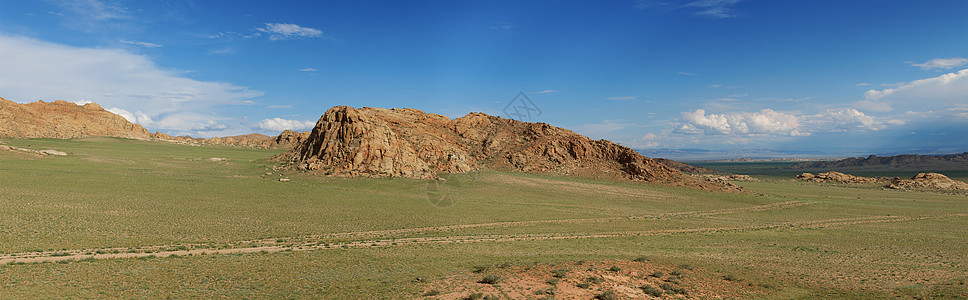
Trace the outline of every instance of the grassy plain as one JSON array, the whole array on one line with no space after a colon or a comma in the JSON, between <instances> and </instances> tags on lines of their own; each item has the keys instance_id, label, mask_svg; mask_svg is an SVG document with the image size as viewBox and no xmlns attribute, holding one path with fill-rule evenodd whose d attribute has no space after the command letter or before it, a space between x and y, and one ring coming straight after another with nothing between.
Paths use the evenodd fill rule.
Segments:
<instances>
[{"instance_id":1,"label":"grassy plain","mask_svg":"<svg viewBox=\"0 0 968 300\"><path fill-rule=\"evenodd\" d=\"M483 265L553 264L581 260L631 259L642 256L669 264L689 264L700 269L730 274L771 287L766 298L947 298L968 297L968 195L890 191L871 186L854 187L793 182L757 164L763 182L736 182L756 194L725 194L643 183L602 181L542 175L489 172L448 176L449 181L313 177L298 172L274 171L268 158L280 150L202 147L108 138L67 140L1 140L0 144L69 152L67 157L36 157L0 151L0 262L0 298L124 297L371 298L419 297L428 283ZM175 250L238 249L245 248L273 250L213 255L171 255ZM150 254L160 257L89 259L110 252ZM20 263L31 255L69 260L45 263ZM214 156L228 161L210 161Z\"/></svg>"}]
</instances>

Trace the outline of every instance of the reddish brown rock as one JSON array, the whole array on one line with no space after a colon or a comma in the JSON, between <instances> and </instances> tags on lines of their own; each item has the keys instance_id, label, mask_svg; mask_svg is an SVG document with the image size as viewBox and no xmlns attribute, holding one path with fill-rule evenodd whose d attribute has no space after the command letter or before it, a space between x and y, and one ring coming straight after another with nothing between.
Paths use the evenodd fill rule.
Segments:
<instances>
[{"instance_id":1,"label":"reddish brown rock","mask_svg":"<svg viewBox=\"0 0 968 300\"><path fill-rule=\"evenodd\" d=\"M150 133L141 126L130 122L118 115L105 110L95 103L81 105L61 100L50 102L41 101L24 104L19 104L0 97L0 137L19 138L53 138L62 139L95 136L106 136L141 139L146 139L151 137Z\"/></svg>"},{"instance_id":2,"label":"reddish brown rock","mask_svg":"<svg viewBox=\"0 0 968 300\"><path fill-rule=\"evenodd\" d=\"M804 173L796 176L796 179L814 182L823 182L846 183L874 183L883 181L882 179L878 178L863 177L846 174L834 171L830 171L814 175L810 173Z\"/></svg>"},{"instance_id":3,"label":"reddish brown rock","mask_svg":"<svg viewBox=\"0 0 968 300\"><path fill-rule=\"evenodd\" d=\"M593 140L568 130L541 123L531 123L474 113L452 120L444 116L410 109L355 108L340 106L330 109L322 116L306 140L277 158L296 168L339 176L398 177L433 179L440 173L460 173L485 169L557 174L599 178L626 179L668 183L714 190L738 190L738 188L697 179L643 156L631 149L606 140Z\"/></svg>"}]
</instances>

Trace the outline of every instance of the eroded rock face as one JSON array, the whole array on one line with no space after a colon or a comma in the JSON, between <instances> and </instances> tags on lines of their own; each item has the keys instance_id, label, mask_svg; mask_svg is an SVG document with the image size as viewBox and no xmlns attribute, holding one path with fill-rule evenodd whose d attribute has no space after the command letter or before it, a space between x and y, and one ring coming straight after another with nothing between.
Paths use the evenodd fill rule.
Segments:
<instances>
[{"instance_id":1,"label":"eroded rock face","mask_svg":"<svg viewBox=\"0 0 968 300\"><path fill-rule=\"evenodd\" d=\"M894 189L934 189L951 190L968 191L968 183L953 180L942 174L936 173L920 173L909 179L898 179L894 180L888 185L886 187Z\"/></svg>"},{"instance_id":2,"label":"eroded rock face","mask_svg":"<svg viewBox=\"0 0 968 300\"><path fill-rule=\"evenodd\" d=\"M105 110L95 103L80 105L70 102L59 100L52 102L41 101L24 104L19 104L0 97L0 137L19 138L53 138L62 139L95 136L106 136L141 139L151 138L151 134L140 125L129 122L121 116Z\"/></svg>"},{"instance_id":3,"label":"eroded rock face","mask_svg":"<svg viewBox=\"0 0 968 300\"><path fill-rule=\"evenodd\" d=\"M435 179L438 173L461 173L484 169L547 173L606 178L618 178L671 183L714 190L739 189L696 179L641 155L629 148L604 140L593 140L568 130L541 123L531 123L474 113L453 120L441 115L425 113L414 109L355 108L340 106L329 109L321 118L305 141L277 158L297 168L339 176L384 176Z\"/></svg>"},{"instance_id":4,"label":"eroded rock face","mask_svg":"<svg viewBox=\"0 0 968 300\"><path fill-rule=\"evenodd\" d=\"M796 179L814 182L824 182L847 183L874 183L884 181L878 178L875 178L855 176L834 171L826 172L815 175L811 173L803 173L796 176Z\"/></svg>"}]
</instances>

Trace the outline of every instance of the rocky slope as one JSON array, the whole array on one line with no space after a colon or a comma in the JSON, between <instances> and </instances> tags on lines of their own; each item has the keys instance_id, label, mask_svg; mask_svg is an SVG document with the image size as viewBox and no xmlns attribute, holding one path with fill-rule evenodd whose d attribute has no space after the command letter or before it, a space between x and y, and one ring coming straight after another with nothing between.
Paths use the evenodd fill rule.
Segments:
<instances>
[{"instance_id":1,"label":"rocky slope","mask_svg":"<svg viewBox=\"0 0 968 300\"><path fill-rule=\"evenodd\" d=\"M19 104L0 97L0 137L19 138L56 138L61 139L94 136L107 136L143 139L150 138L151 134L141 126L130 122L118 115L105 110L95 103L80 105L70 102L60 100L52 102L41 101L24 104Z\"/></svg>"},{"instance_id":2,"label":"rocky slope","mask_svg":"<svg viewBox=\"0 0 968 300\"><path fill-rule=\"evenodd\" d=\"M617 178L668 183L714 190L735 190L739 188L696 179L641 155L629 148L604 140L593 140L568 130L541 123L529 123L476 113L452 120L442 115L425 113L414 109L355 108L340 106L329 109L320 119L306 141L276 158L293 167L336 176L400 177L436 179L438 173L460 173L485 169L559 174L601 178Z\"/></svg>"},{"instance_id":3,"label":"rocky slope","mask_svg":"<svg viewBox=\"0 0 968 300\"><path fill-rule=\"evenodd\" d=\"M961 170L968 169L968 152L959 154L941 155L923 155L911 154L883 157L879 157L875 155L871 155L865 158L851 158L835 161L805 162L795 164L786 168L791 169L822 169L855 170L895 169L918 170Z\"/></svg>"}]
</instances>

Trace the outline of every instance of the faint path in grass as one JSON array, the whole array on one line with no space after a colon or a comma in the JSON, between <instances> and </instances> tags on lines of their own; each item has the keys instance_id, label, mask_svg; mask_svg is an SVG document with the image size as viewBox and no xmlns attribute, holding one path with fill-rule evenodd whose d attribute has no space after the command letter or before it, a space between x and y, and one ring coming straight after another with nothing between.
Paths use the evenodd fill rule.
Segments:
<instances>
[{"instance_id":1,"label":"faint path in grass","mask_svg":"<svg viewBox=\"0 0 968 300\"><path fill-rule=\"evenodd\" d=\"M92 258L99 259L148 257L154 255L158 256L182 255L196 255L204 253L221 254L226 250L243 249L259 249L253 251L279 251L291 248L293 244L305 244L312 240L314 245L328 239L386 239L401 235L431 232L445 232L465 229L486 228L496 228L545 224L566 224L599 223L634 220L666 220L675 218L708 216L744 212L752 212L799 207L815 203L800 201L786 201L762 205L727 209L678 212L631 216L596 218L495 222L382 230L333 233L295 237L258 239L225 243L214 247L222 249L211 249L212 245L204 244L187 244L152 246L136 248L108 248L96 249L28 252L0 255L0 263L57 261ZM399 240L423 239L421 238L404 238Z\"/></svg>"},{"instance_id":2,"label":"faint path in grass","mask_svg":"<svg viewBox=\"0 0 968 300\"><path fill-rule=\"evenodd\" d=\"M298 251L350 248L383 247L425 244L530 241L573 239L606 238L719 233L740 232L762 230L820 228L861 224L914 221L968 216L968 214L945 214L941 215L911 216L877 216L777 223L762 225L654 230L595 233L531 234L495 235L477 235L366 240L329 244L315 243L287 244L282 242L272 245L216 249L156 250L163 247L144 248L140 250L152 252L84 254L92 250L52 252L41 252L14 254L0 256L0 264L32 263L95 260L102 259L139 258L231 254L244 253ZM101 249L102 253L117 249Z\"/></svg>"}]
</instances>

